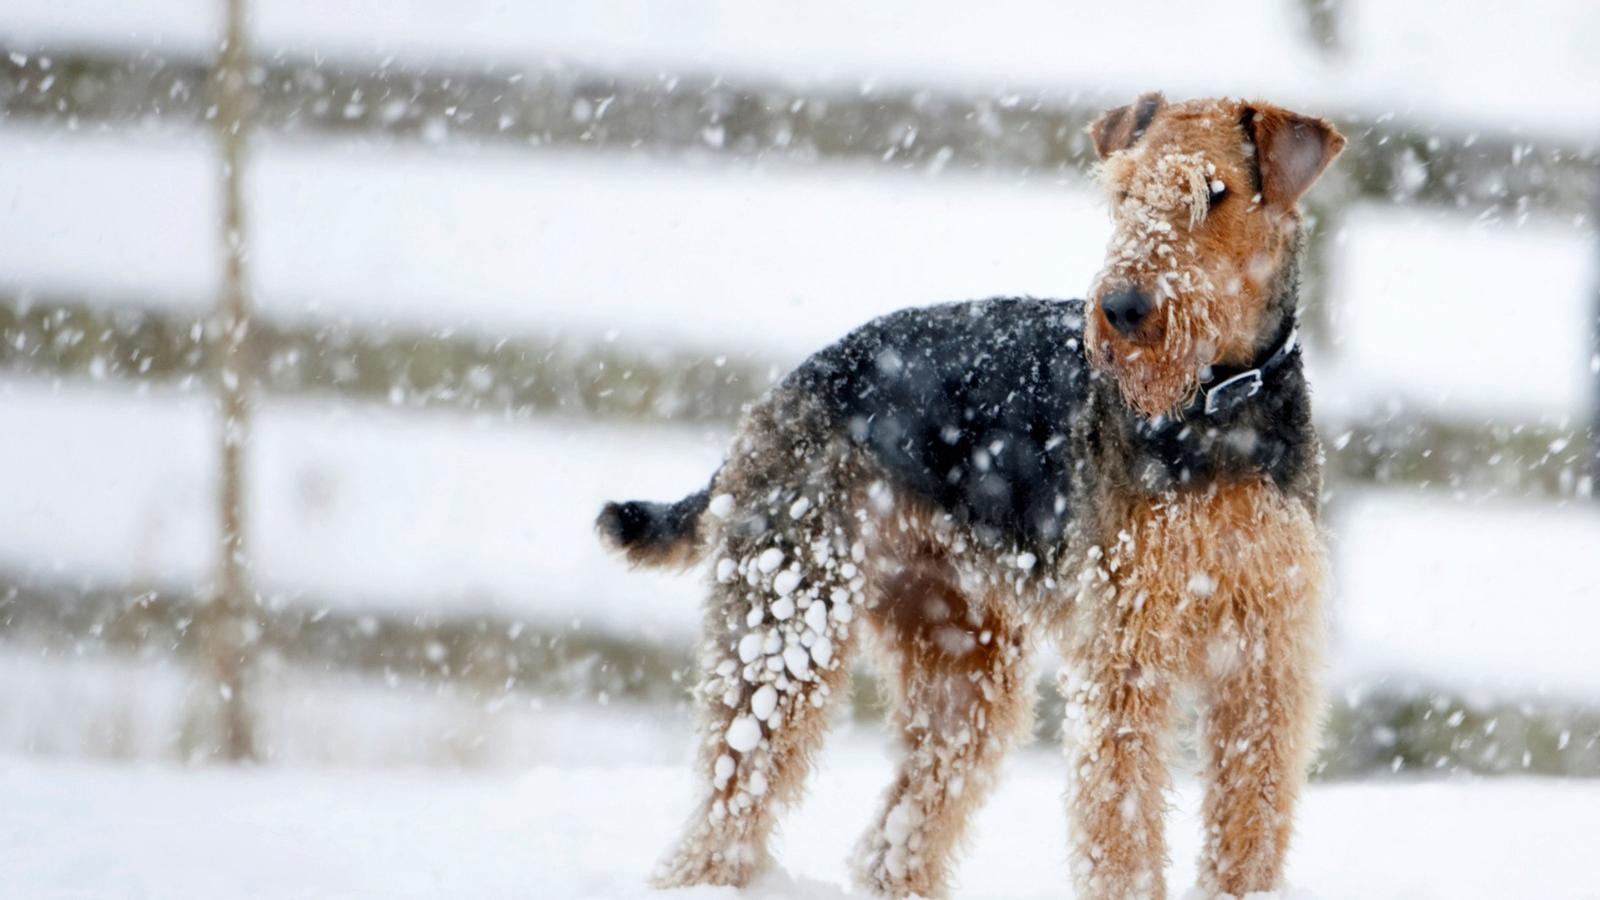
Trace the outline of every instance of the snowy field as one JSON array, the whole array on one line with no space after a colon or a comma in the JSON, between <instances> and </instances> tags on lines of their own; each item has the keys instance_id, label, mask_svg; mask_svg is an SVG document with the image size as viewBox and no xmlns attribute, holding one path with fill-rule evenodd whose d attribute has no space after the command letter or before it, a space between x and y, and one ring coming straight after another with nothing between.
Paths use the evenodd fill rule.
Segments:
<instances>
[{"instance_id":1,"label":"snowy field","mask_svg":"<svg viewBox=\"0 0 1600 900\"><path fill-rule=\"evenodd\" d=\"M486 706L451 692L343 683L317 685L303 675L279 681L259 700L272 765L252 769L182 768L145 761L182 726L184 677L172 668L38 661L0 652L0 679L36 708L0 703L0 741L27 734L29 753L1 756L0 898L233 898L526 897L604 900L653 897L806 900L851 896L843 860L893 771L889 740L875 724L837 722L801 807L787 818L775 849L780 871L748 894L706 889L658 896L642 883L691 808L689 725L682 713L661 707L516 698ZM1600 782L1520 778L1422 778L1400 775L1308 787L1289 864L1290 900L1474 900L1600 898L1600 866L1592 837L1600 822ZM1064 762L1054 745L1036 742L1011 754L996 794L973 822L973 837L959 870L958 898L1066 897ZM1192 881L1199 840L1199 785L1180 768L1168 827L1175 897ZM80 718L114 712L112 752L82 753Z\"/></svg>"},{"instance_id":2,"label":"snowy field","mask_svg":"<svg viewBox=\"0 0 1600 900\"><path fill-rule=\"evenodd\" d=\"M825 753L804 806L787 818L776 853L780 870L748 893L704 888L661 895L642 884L687 814L691 797L686 766L653 764L543 766L516 773L441 776L433 772L299 771L184 771L159 767L105 767L20 760L0 761L0 791L8 800L0 824L0 897L34 900L119 897L207 900L214 898L582 898L592 900L639 898L817 900L849 896L845 857L890 777L891 763L875 741L859 737ZM1292 900L1487 900L1600 897L1600 864L1593 838L1600 821L1600 783L1532 780L1393 781L1308 788L1288 869ZM996 793L973 823L974 837L958 869L955 897L1006 900L1067 896L1062 764L1055 753L1016 753ZM1181 782L1168 827L1174 897L1192 883L1199 836L1197 786Z\"/></svg>"}]
</instances>

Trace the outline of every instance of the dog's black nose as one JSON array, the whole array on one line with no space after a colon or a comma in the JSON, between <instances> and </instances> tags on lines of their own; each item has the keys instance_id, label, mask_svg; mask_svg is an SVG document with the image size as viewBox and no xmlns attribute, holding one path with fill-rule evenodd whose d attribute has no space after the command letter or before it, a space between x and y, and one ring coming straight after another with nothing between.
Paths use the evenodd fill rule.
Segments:
<instances>
[{"instance_id":1,"label":"dog's black nose","mask_svg":"<svg viewBox=\"0 0 1600 900\"><path fill-rule=\"evenodd\" d=\"M1153 305L1148 297L1136 288L1130 286L1118 288L1107 294L1101 302L1103 312L1110 324L1125 336L1133 337L1153 309Z\"/></svg>"}]
</instances>

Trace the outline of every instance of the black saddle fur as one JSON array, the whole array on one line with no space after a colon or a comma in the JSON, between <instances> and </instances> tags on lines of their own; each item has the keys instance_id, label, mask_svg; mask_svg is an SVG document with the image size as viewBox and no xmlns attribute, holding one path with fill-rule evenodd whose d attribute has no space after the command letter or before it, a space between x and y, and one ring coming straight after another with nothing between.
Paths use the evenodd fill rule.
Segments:
<instances>
[{"instance_id":1,"label":"black saddle fur","mask_svg":"<svg viewBox=\"0 0 1600 900\"><path fill-rule=\"evenodd\" d=\"M1052 558L1064 535L1102 488L1152 494L1260 474L1314 505L1319 477L1308 390L1298 349L1268 376L1259 392L1236 406L1208 416L1196 404L1173 418L1144 419L1121 401L1114 384L1091 371L1083 350L1084 303L1080 300L1000 298L901 310L872 321L807 359L784 384L820 397L850 439L866 449L893 479L971 527L980 538ZM1284 313L1260 343L1269 354L1293 326L1293 312Z\"/></svg>"}]
</instances>

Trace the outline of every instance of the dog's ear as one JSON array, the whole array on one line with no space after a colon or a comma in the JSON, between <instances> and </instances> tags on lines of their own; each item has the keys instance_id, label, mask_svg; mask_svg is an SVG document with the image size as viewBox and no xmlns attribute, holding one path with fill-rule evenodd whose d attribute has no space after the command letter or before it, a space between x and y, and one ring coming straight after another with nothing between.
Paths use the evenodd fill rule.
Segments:
<instances>
[{"instance_id":1,"label":"dog's ear","mask_svg":"<svg viewBox=\"0 0 1600 900\"><path fill-rule=\"evenodd\" d=\"M1091 125L1089 130L1098 156L1103 159L1116 152L1131 146L1144 132L1157 113L1166 106L1165 97L1159 92L1151 92L1142 95L1132 104L1108 110L1100 115Z\"/></svg>"},{"instance_id":2,"label":"dog's ear","mask_svg":"<svg viewBox=\"0 0 1600 900\"><path fill-rule=\"evenodd\" d=\"M1317 117L1301 115L1270 104L1258 102L1245 107L1242 118L1245 131L1256 148L1256 162L1263 203L1284 208L1291 208L1339 154L1347 141L1328 121Z\"/></svg>"}]
</instances>

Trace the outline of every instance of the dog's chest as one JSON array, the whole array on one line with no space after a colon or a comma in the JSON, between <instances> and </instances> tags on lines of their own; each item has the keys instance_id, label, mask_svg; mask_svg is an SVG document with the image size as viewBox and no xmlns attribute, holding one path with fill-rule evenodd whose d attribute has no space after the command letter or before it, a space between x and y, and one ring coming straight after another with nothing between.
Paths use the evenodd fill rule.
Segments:
<instances>
[{"instance_id":1,"label":"dog's chest","mask_svg":"<svg viewBox=\"0 0 1600 900\"><path fill-rule=\"evenodd\" d=\"M1278 372L1244 403L1211 415L1193 411L1186 417L1146 419L1125 413L1103 390L1093 431L1098 432L1094 465L1126 474L1127 483L1146 496L1263 476L1276 486L1306 500L1315 500L1317 450L1310 418L1309 393L1297 359Z\"/></svg>"}]
</instances>

